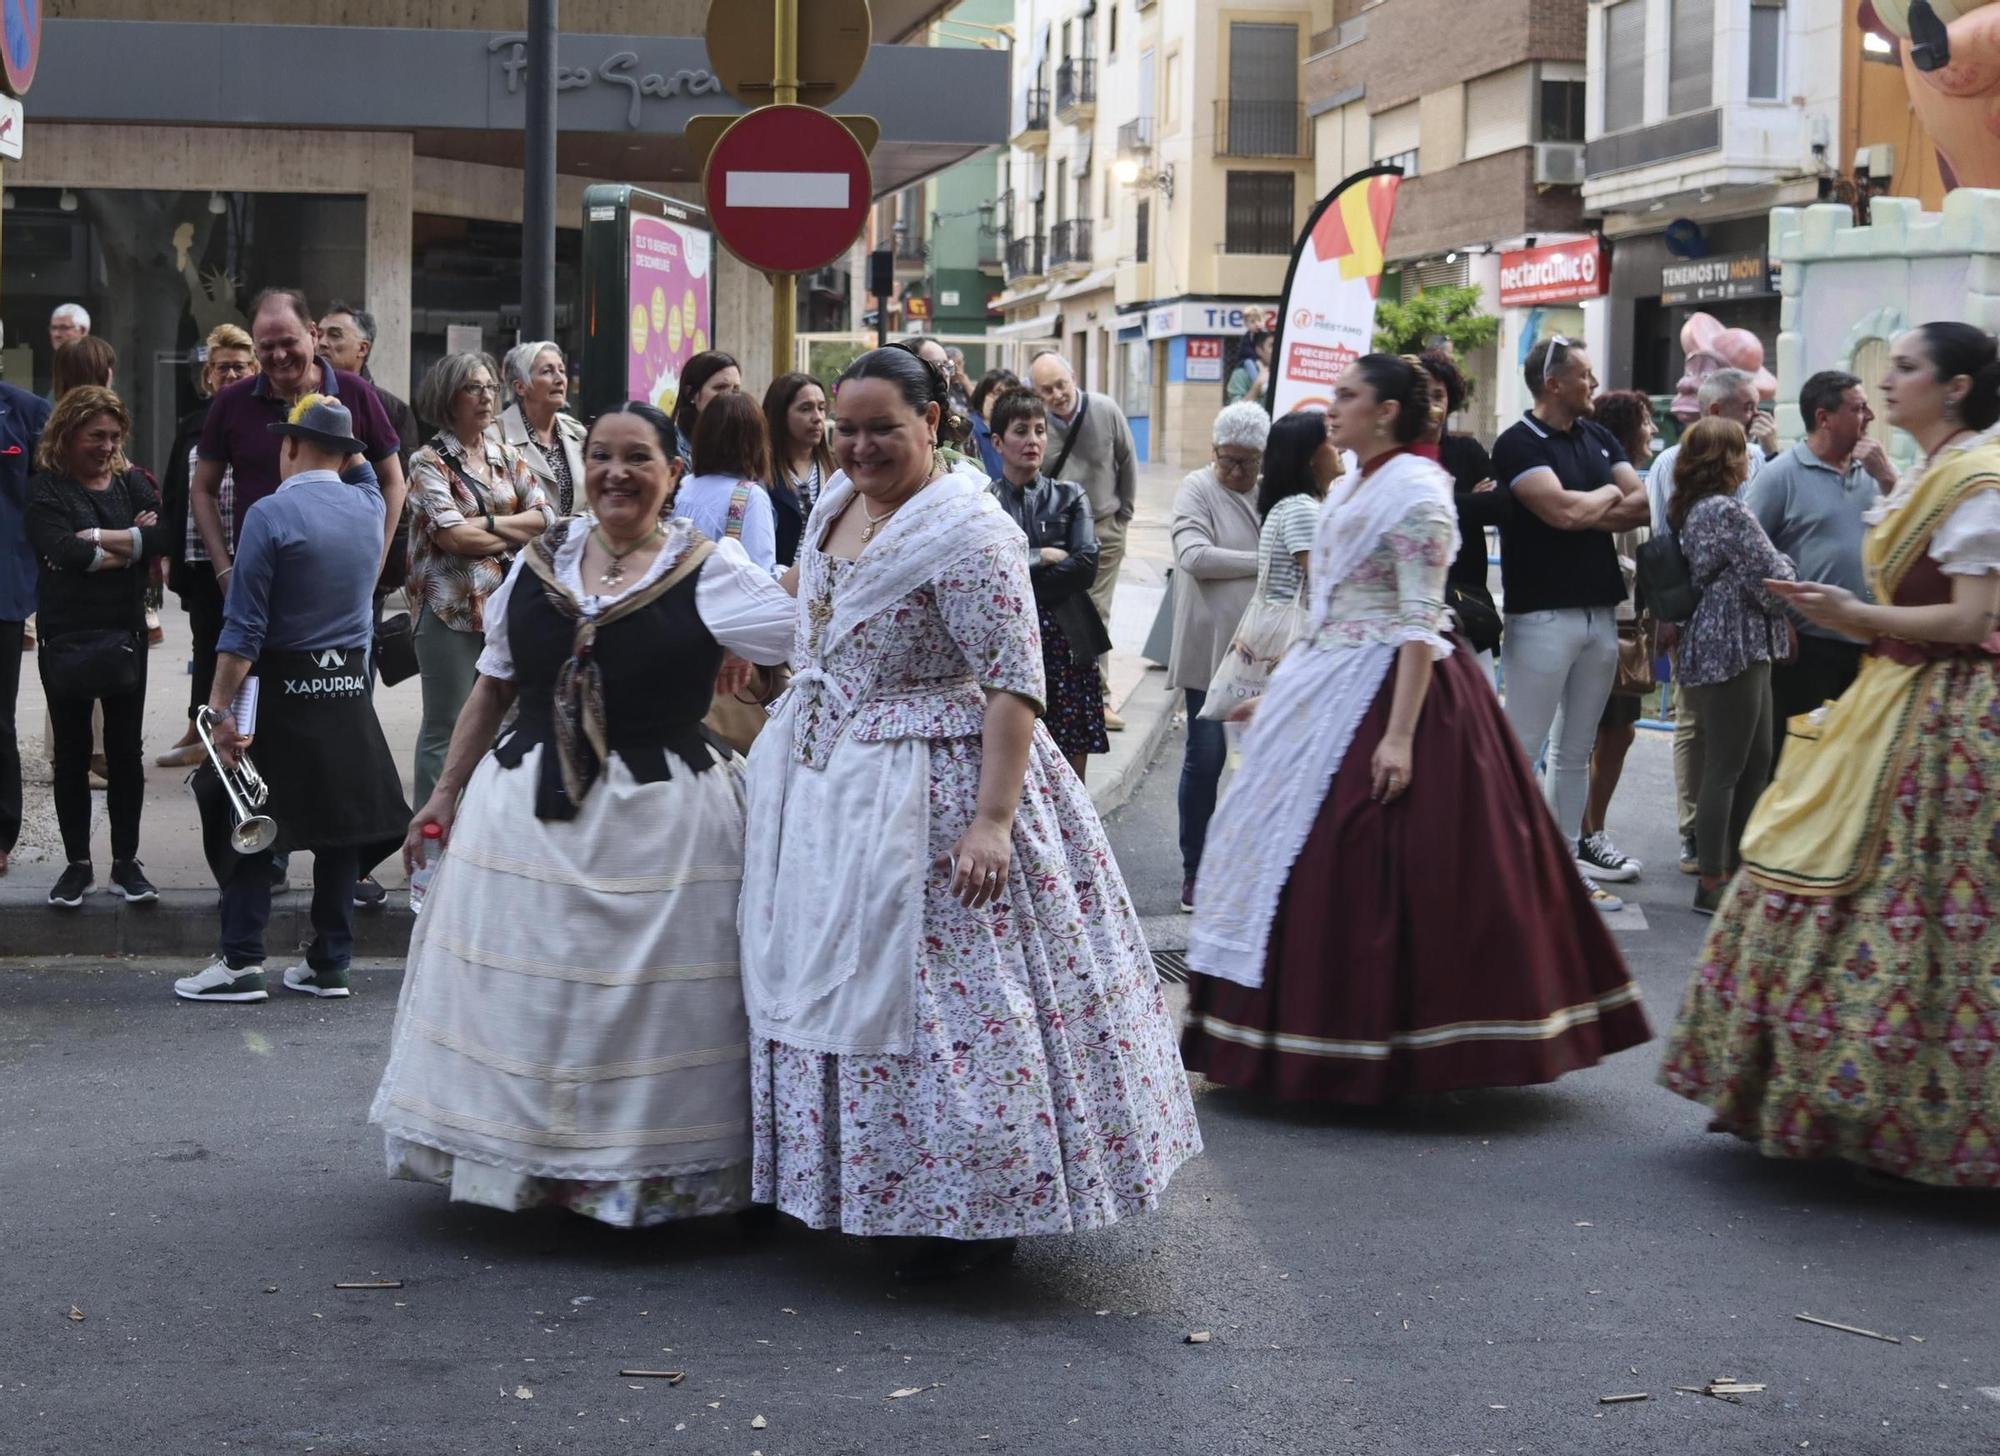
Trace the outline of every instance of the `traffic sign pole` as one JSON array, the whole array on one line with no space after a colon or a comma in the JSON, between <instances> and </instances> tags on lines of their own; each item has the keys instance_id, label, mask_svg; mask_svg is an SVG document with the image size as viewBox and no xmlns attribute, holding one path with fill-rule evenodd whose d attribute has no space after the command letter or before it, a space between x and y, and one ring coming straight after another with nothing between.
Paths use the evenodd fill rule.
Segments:
<instances>
[{"instance_id":1,"label":"traffic sign pole","mask_svg":"<svg viewBox=\"0 0 2000 1456\"><path fill-rule=\"evenodd\" d=\"M774 22L773 102L777 104L796 104L798 97L798 0L774 0ZM774 376L792 371L795 345L797 278L793 273L770 274L773 290L772 363Z\"/></svg>"}]
</instances>

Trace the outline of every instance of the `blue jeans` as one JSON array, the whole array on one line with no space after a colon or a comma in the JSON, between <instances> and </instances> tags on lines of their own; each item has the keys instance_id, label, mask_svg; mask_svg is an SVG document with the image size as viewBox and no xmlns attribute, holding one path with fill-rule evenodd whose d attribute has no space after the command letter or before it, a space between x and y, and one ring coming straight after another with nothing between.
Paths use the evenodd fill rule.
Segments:
<instances>
[{"instance_id":1,"label":"blue jeans","mask_svg":"<svg viewBox=\"0 0 2000 1456\"><path fill-rule=\"evenodd\" d=\"M1206 696L1205 690L1185 689L1188 716L1185 751L1178 793L1181 849L1185 879L1195 878L1205 845L1206 834L1217 804L1219 781L1227 759L1227 743L1223 723L1198 717Z\"/></svg>"},{"instance_id":2,"label":"blue jeans","mask_svg":"<svg viewBox=\"0 0 2000 1456\"><path fill-rule=\"evenodd\" d=\"M221 887L221 956L232 970L263 963L265 956L264 934L271 912L275 858L269 850L232 858ZM314 887L309 917L316 935L306 953L307 963L316 970L348 969L353 947L353 890L359 874L359 851L352 847L314 851Z\"/></svg>"}]
</instances>

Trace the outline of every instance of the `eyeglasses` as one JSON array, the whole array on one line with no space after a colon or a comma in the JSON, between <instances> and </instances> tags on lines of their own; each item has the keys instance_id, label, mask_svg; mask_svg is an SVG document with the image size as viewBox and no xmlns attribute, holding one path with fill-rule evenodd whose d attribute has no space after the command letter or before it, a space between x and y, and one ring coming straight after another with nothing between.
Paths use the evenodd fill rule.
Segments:
<instances>
[{"instance_id":1,"label":"eyeglasses","mask_svg":"<svg viewBox=\"0 0 2000 1456\"><path fill-rule=\"evenodd\" d=\"M498 391L497 386L491 383L469 383L460 387L460 393L476 397L497 397Z\"/></svg>"},{"instance_id":2,"label":"eyeglasses","mask_svg":"<svg viewBox=\"0 0 2000 1456\"><path fill-rule=\"evenodd\" d=\"M1551 337L1549 350L1545 363L1544 372L1545 376L1559 368L1567 355L1567 351L1572 347L1569 340L1560 334Z\"/></svg>"},{"instance_id":3,"label":"eyeglasses","mask_svg":"<svg viewBox=\"0 0 2000 1456\"><path fill-rule=\"evenodd\" d=\"M1218 449L1214 456L1218 472L1243 473L1254 473L1261 465L1261 454L1226 453Z\"/></svg>"}]
</instances>

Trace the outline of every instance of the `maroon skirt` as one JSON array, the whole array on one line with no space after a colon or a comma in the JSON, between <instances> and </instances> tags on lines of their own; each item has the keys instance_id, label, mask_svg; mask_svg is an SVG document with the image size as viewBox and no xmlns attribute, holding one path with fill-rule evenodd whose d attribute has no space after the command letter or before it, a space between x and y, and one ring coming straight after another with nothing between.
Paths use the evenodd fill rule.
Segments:
<instances>
[{"instance_id":1,"label":"maroon skirt","mask_svg":"<svg viewBox=\"0 0 2000 1456\"><path fill-rule=\"evenodd\" d=\"M1359 727L1280 896L1260 989L1195 975L1183 1051L1186 1066L1219 1083L1286 1100L1379 1104L1407 1094L1544 1083L1649 1039L1635 984L1581 879L1491 686L1462 643L1435 670L1415 733L1411 788L1387 806L1372 799L1371 760L1387 726L1394 685L1393 667Z\"/></svg>"}]
</instances>

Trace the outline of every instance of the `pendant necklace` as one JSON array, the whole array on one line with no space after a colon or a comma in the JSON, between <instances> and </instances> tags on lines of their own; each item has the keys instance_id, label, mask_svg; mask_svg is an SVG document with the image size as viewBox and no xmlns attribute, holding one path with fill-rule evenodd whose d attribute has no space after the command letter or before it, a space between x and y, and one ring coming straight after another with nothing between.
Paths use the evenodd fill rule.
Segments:
<instances>
[{"instance_id":1,"label":"pendant necklace","mask_svg":"<svg viewBox=\"0 0 2000 1456\"><path fill-rule=\"evenodd\" d=\"M864 545L871 541L879 527L895 514L902 502L897 503L881 516L877 517L869 511L865 502L861 506L866 522L860 536L860 540Z\"/></svg>"},{"instance_id":2,"label":"pendant necklace","mask_svg":"<svg viewBox=\"0 0 2000 1456\"><path fill-rule=\"evenodd\" d=\"M600 574L600 584L614 587L622 582L626 574L625 557L659 539L663 529L657 525L646 536L620 550L613 547L600 529L593 531L593 535L602 549L611 557L610 563Z\"/></svg>"}]
</instances>

